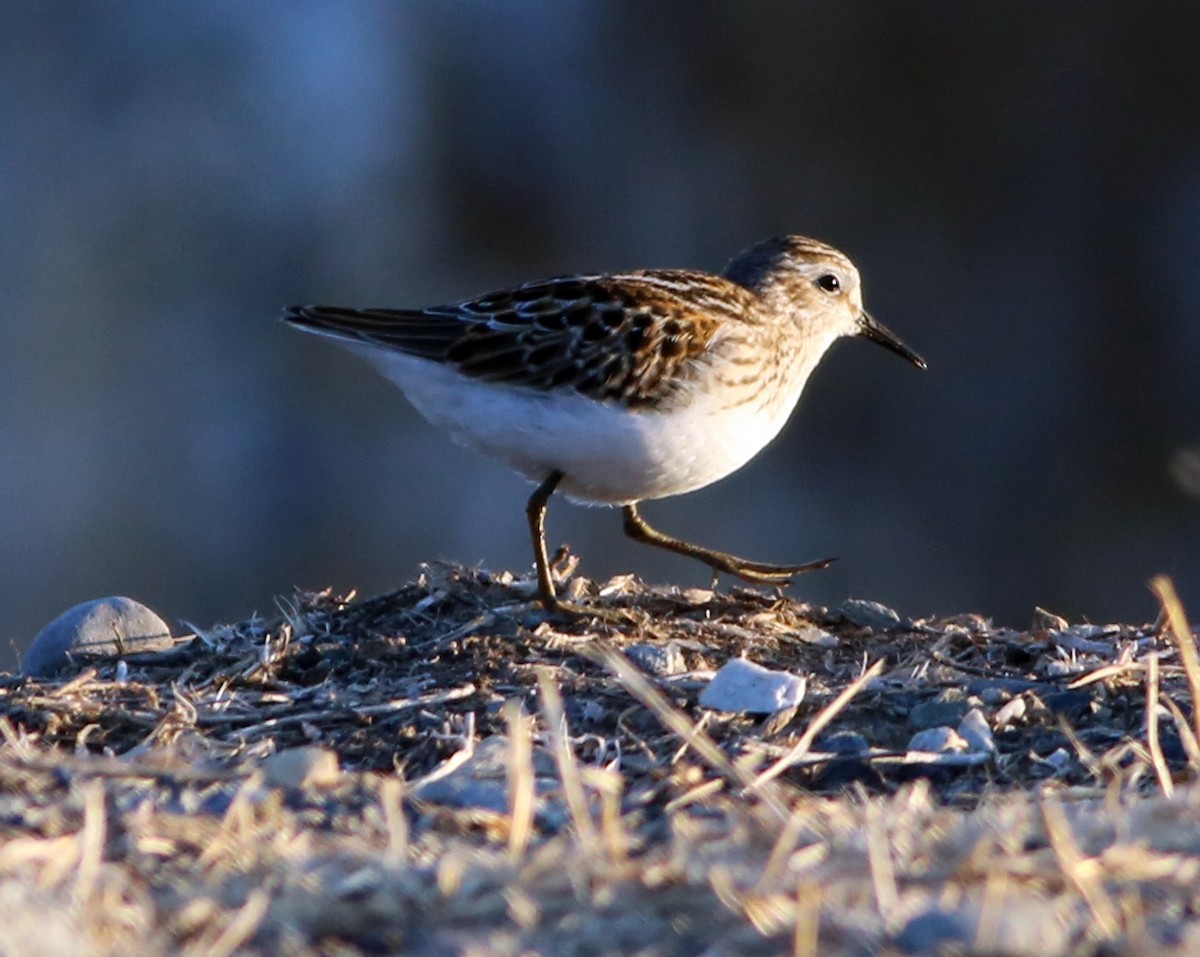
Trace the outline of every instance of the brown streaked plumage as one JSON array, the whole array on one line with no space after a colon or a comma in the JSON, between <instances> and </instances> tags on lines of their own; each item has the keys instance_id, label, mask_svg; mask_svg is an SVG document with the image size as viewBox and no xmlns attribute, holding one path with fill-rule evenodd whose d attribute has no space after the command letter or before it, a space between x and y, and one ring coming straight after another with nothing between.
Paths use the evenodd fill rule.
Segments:
<instances>
[{"instance_id":1,"label":"brown streaked plumage","mask_svg":"<svg viewBox=\"0 0 1200 957\"><path fill-rule=\"evenodd\" d=\"M298 307L288 311L287 321L304 328L353 337L362 342L453 365L464 375L478 380L545 391L569 389L596 400L618 402L634 409L655 405L679 386L688 363L703 355L722 322L735 321L749 292L719 277L697 272L644 271L616 276L570 276L529 283L458 304L415 310L366 309L356 310L333 307ZM665 290L659 283L679 284L680 292Z\"/></svg>"},{"instance_id":2,"label":"brown streaked plumage","mask_svg":"<svg viewBox=\"0 0 1200 957\"><path fill-rule=\"evenodd\" d=\"M786 566L751 562L661 534L642 520L636 503L700 488L741 467L781 430L814 367L834 340L842 335L865 335L924 369L924 361L863 309L858 272L845 255L817 240L787 235L758 244L733 259L722 276L687 270L649 270L601 275L566 276L529 283L455 304L414 310L307 306L288 309L285 320L302 329L330 336L363 353L399 385L427 419L450 429L457 439L507 463L540 484L527 506L542 599L546 609L560 609L546 553L544 524L547 501L557 488L582 501L624 506L626 532L635 539L701 560L712 568L752 581L781 584L828 561Z\"/></svg>"}]
</instances>

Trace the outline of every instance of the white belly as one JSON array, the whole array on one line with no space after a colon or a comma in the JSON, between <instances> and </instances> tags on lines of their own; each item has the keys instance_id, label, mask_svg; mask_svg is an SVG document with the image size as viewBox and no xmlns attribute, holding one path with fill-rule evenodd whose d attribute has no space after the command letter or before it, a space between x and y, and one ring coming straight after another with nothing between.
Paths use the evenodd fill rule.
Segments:
<instances>
[{"instance_id":1,"label":"white belly","mask_svg":"<svg viewBox=\"0 0 1200 957\"><path fill-rule=\"evenodd\" d=\"M700 393L692 403L661 412L632 412L610 403L600 403L571 392L547 394L466 380L446 366L399 354L362 351L405 392L412 404L433 424L447 428L458 441L504 463L537 483L555 470L564 473L560 489L578 502L615 505L682 494L711 484L743 466L778 434L798 399L799 391L765 412L749 404L726 410Z\"/></svg>"}]
</instances>

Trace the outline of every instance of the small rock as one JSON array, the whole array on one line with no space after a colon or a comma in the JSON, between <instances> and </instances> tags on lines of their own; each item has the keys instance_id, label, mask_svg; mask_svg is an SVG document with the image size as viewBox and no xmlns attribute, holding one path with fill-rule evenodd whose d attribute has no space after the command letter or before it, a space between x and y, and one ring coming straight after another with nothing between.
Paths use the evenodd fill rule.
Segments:
<instances>
[{"instance_id":1,"label":"small rock","mask_svg":"<svg viewBox=\"0 0 1200 957\"><path fill-rule=\"evenodd\" d=\"M969 902L952 909L934 906L911 917L894 940L897 949L904 954L984 953L997 957L1025 957L1034 953L1042 957L1059 957L1069 951L1070 935L1062 913L1052 902L1024 893L1012 893L1005 897L1004 906L987 910L987 940L979 941L985 911L977 903ZM975 949L982 942L983 950Z\"/></svg>"},{"instance_id":2,"label":"small rock","mask_svg":"<svg viewBox=\"0 0 1200 957\"><path fill-rule=\"evenodd\" d=\"M985 717L980 709L972 708L959 724L957 729L958 733L968 744L971 750L991 753L995 753L996 749L994 737Z\"/></svg>"},{"instance_id":3,"label":"small rock","mask_svg":"<svg viewBox=\"0 0 1200 957\"><path fill-rule=\"evenodd\" d=\"M1121 634L1122 628L1119 624L1098 625L1094 624L1080 624L1072 626L1068 629L1070 634L1082 640L1092 640L1107 637L1111 638Z\"/></svg>"},{"instance_id":4,"label":"small rock","mask_svg":"<svg viewBox=\"0 0 1200 957\"><path fill-rule=\"evenodd\" d=\"M831 733L820 738L816 750L842 755L853 756L866 754L870 748L868 741L863 735L853 731L844 730Z\"/></svg>"},{"instance_id":5,"label":"small rock","mask_svg":"<svg viewBox=\"0 0 1200 957\"><path fill-rule=\"evenodd\" d=\"M288 749L268 756L262 763L266 784L271 787L292 788L329 786L337 782L340 772L338 757L332 750L313 746L307 746Z\"/></svg>"},{"instance_id":6,"label":"small rock","mask_svg":"<svg viewBox=\"0 0 1200 957\"><path fill-rule=\"evenodd\" d=\"M479 742L469 757L464 760L461 754L452 756L439 768L415 784L414 795L423 801L463 808L480 808L500 812L507 810L509 799L507 769L511 755L508 738L503 735L494 735ZM532 755L534 774L535 803L539 810L544 803L544 795L554 788L555 763L552 755L543 748L534 746Z\"/></svg>"},{"instance_id":7,"label":"small rock","mask_svg":"<svg viewBox=\"0 0 1200 957\"><path fill-rule=\"evenodd\" d=\"M716 674L700 695L699 703L702 707L714 710L755 714L773 714L786 708L794 707L802 702L806 691L806 679L787 672L773 671L742 658L735 658L726 663Z\"/></svg>"},{"instance_id":8,"label":"small rock","mask_svg":"<svg viewBox=\"0 0 1200 957\"><path fill-rule=\"evenodd\" d=\"M641 669L652 674L663 676L677 675L686 671L686 662L678 643L672 641L664 645L641 643L633 644L625 649L627 656Z\"/></svg>"},{"instance_id":9,"label":"small rock","mask_svg":"<svg viewBox=\"0 0 1200 957\"><path fill-rule=\"evenodd\" d=\"M825 630L810 625L801 628L791 633L787 636L795 640L821 648L833 648L839 645L838 637Z\"/></svg>"},{"instance_id":10,"label":"small rock","mask_svg":"<svg viewBox=\"0 0 1200 957\"><path fill-rule=\"evenodd\" d=\"M1062 772L1070 766L1072 761L1072 755L1065 749L1060 747L1055 750L1042 759L1046 764L1050 766L1057 772Z\"/></svg>"},{"instance_id":11,"label":"small rock","mask_svg":"<svg viewBox=\"0 0 1200 957\"><path fill-rule=\"evenodd\" d=\"M959 752L971 750L968 743L952 727L936 727L923 730L914 735L908 743L907 750L912 751L936 753L951 752Z\"/></svg>"},{"instance_id":12,"label":"small rock","mask_svg":"<svg viewBox=\"0 0 1200 957\"><path fill-rule=\"evenodd\" d=\"M1067 631L1053 631L1049 632L1050 639L1061 648L1078 653L1092 655L1111 656L1115 650L1115 644L1111 641L1098 641L1088 635L1080 634L1075 627ZM1091 628L1095 626L1079 626ZM1101 630L1098 634L1104 634Z\"/></svg>"},{"instance_id":13,"label":"small rock","mask_svg":"<svg viewBox=\"0 0 1200 957\"><path fill-rule=\"evenodd\" d=\"M941 910L928 910L913 916L894 939L894 943L903 954L935 954L941 952L944 946L950 944L966 945L972 942L974 935L974 928L971 921L960 912L949 912Z\"/></svg>"},{"instance_id":14,"label":"small rock","mask_svg":"<svg viewBox=\"0 0 1200 957\"><path fill-rule=\"evenodd\" d=\"M961 689L951 688L941 692L931 699L921 702L912 708L908 717L909 726L915 730L947 725L954 726L967 714L971 706Z\"/></svg>"},{"instance_id":15,"label":"small rock","mask_svg":"<svg viewBox=\"0 0 1200 957\"><path fill-rule=\"evenodd\" d=\"M830 614L837 620L843 620L859 628L870 628L875 631L885 631L897 628L901 625L901 618L897 612L880 603L861 599L847 599Z\"/></svg>"},{"instance_id":16,"label":"small rock","mask_svg":"<svg viewBox=\"0 0 1200 957\"><path fill-rule=\"evenodd\" d=\"M1080 663L1057 659L1047 662L1045 669L1046 676L1053 678L1064 677L1081 673L1084 669L1084 665Z\"/></svg>"},{"instance_id":17,"label":"small rock","mask_svg":"<svg viewBox=\"0 0 1200 957\"><path fill-rule=\"evenodd\" d=\"M965 613L941 619L937 625L947 632L985 633L992 630L992 623L991 619L976 613Z\"/></svg>"},{"instance_id":18,"label":"small rock","mask_svg":"<svg viewBox=\"0 0 1200 957\"><path fill-rule=\"evenodd\" d=\"M1020 694L1026 691L1036 690L1044 686L1041 683L1025 679L1007 678L991 678L987 679L976 679L969 682L966 689L968 695L981 695L986 691L994 689L1012 694Z\"/></svg>"},{"instance_id":19,"label":"small rock","mask_svg":"<svg viewBox=\"0 0 1200 957\"><path fill-rule=\"evenodd\" d=\"M1000 706L1008 702L1012 697L1011 693L999 688L984 688L979 692L978 696L982 703L990 707Z\"/></svg>"},{"instance_id":20,"label":"small rock","mask_svg":"<svg viewBox=\"0 0 1200 957\"><path fill-rule=\"evenodd\" d=\"M27 651L22 663L22 674L35 677L46 677L68 667L77 656L115 656L170 648L173 643L168 626L155 612L135 600L120 595L80 603L60 615L41 630Z\"/></svg>"},{"instance_id":21,"label":"small rock","mask_svg":"<svg viewBox=\"0 0 1200 957\"><path fill-rule=\"evenodd\" d=\"M1046 707L1052 714L1064 716L1069 719L1080 717L1091 710L1095 699L1091 693L1084 691L1057 691L1042 696L1042 700Z\"/></svg>"}]
</instances>

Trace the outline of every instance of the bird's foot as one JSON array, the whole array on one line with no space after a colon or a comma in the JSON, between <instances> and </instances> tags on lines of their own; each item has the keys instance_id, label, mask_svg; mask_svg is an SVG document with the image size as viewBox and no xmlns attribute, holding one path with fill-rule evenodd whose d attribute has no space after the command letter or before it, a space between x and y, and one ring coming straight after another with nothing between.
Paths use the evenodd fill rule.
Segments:
<instances>
[{"instance_id":1,"label":"bird's foot","mask_svg":"<svg viewBox=\"0 0 1200 957\"><path fill-rule=\"evenodd\" d=\"M837 558L831 558L795 565L779 565L751 561L723 553L714 553L706 560L715 573L723 572L753 583L777 585L781 586L790 584L792 579L807 572L825 569L831 565Z\"/></svg>"}]
</instances>

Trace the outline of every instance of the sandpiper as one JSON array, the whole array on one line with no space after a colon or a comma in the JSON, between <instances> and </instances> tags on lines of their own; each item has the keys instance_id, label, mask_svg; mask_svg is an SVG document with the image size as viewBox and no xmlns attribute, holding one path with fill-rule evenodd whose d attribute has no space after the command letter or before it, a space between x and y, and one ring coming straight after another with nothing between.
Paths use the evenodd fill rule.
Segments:
<instances>
[{"instance_id":1,"label":"sandpiper","mask_svg":"<svg viewBox=\"0 0 1200 957\"><path fill-rule=\"evenodd\" d=\"M645 522L637 504L706 487L742 467L780 432L822 356L839 336L863 336L890 349L923 370L926 362L864 309L858 270L842 252L813 239L791 235L765 240L734 257L721 276L690 270L653 270L565 276L527 283L456 304L419 309L358 309L324 306L291 307L284 318L297 328L331 337L363 355L402 389L411 403L433 424L445 427L461 442L512 467L538 485L527 504L541 603L548 610L573 610L557 594L545 540L545 516L549 498L558 489L577 502L622 507L625 532L636 540L688 556L747 581L783 585L800 573L827 566L833 559L788 566L750 561L666 535Z\"/></svg>"}]
</instances>

